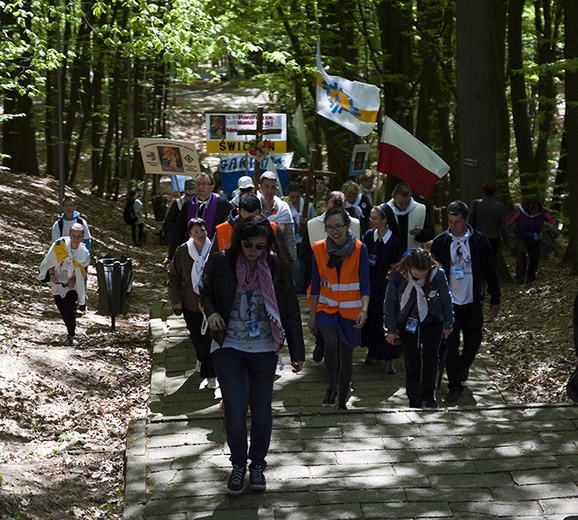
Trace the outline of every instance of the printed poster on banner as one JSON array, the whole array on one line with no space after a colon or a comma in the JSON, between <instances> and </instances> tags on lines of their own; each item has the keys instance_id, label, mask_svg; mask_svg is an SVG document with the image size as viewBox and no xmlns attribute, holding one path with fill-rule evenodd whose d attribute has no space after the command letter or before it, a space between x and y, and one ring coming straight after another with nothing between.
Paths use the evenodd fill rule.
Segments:
<instances>
[{"instance_id":1,"label":"printed poster on banner","mask_svg":"<svg viewBox=\"0 0 578 520\"><path fill-rule=\"evenodd\" d=\"M367 169L369 149L369 144L357 144L354 148L351 159L350 168L350 176L359 176L364 175L366 169Z\"/></svg>"},{"instance_id":2,"label":"printed poster on banner","mask_svg":"<svg viewBox=\"0 0 578 520\"><path fill-rule=\"evenodd\" d=\"M195 177L201 170L195 143L168 139L150 138L138 138L139 145L146 174L178 174L191 177Z\"/></svg>"},{"instance_id":3,"label":"printed poster on banner","mask_svg":"<svg viewBox=\"0 0 578 520\"><path fill-rule=\"evenodd\" d=\"M248 175L253 178L254 166L254 158L250 155L248 159L246 154L231 155L227 154L220 158L220 170L223 188L229 197L233 197L233 192L237 189L239 177ZM261 173L268 170L276 172L279 178L281 190L285 192L289 182L289 175L287 171L290 167L294 156L293 152L279 154L271 154L264 160L260 164Z\"/></svg>"},{"instance_id":4,"label":"printed poster on banner","mask_svg":"<svg viewBox=\"0 0 578 520\"><path fill-rule=\"evenodd\" d=\"M220 154L235 153L248 153L256 137L256 134L238 135L239 131L257 130L257 114L238 114L216 113L206 113L206 140L207 152ZM272 113L263 115L262 130L278 130L278 133L264 134L263 139L272 141L271 153L285 153L287 149L287 131L286 114L280 113Z\"/></svg>"}]
</instances>

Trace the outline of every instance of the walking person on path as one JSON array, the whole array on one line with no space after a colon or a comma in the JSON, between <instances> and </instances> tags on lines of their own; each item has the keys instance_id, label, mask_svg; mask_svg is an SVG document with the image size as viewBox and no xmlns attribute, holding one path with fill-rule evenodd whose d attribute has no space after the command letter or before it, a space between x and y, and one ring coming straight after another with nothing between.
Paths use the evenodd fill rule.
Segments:
<instances>
[{"instance_id":1,"label":"walking person on path","mask_svg":"<svg viewBox=\"0 0 578 520\"><path fill-rule=\"evenodd\" d=\"M84 237L83 242L87 250L90 251L92 239L89 227L85 217L84 219L77 210L77 206L76 197L67 194L62 200L62 209L63 211L59 218L53 224L51 233L53 242L62 237L69 236L70 229L75 222L82 225L84 229Z\"/></svg>"},{"instance_id":2,"label":"walking person on path","mask_svg":"<svg viewBox=\"0 0 578 520\"><path fill-rule=\"evenodd\" d=\"M173 261L169 264L168 277L168 287L169 295L175 315L183 314L196 355L197 360L200 364L200 377L207 380L207 388L214 389L218 386L210 348L211 344L211 338L209 334L202 334L202 327L204 316L200 308L200 289L203 267L211 248L211 240L208 239L205 220L198 218L192 218L187 227L188 240L177 248L173 257Z\"/></svg>"},{"instance_id":3,"label":"walking person on path","mask_svg":"<svg viewBox=\"0 0 578 520\"><path fill-rule=\"evenodd\" d=\"M388 220L381 206L373 206L370 215L370 222L371 228L363 235L363 242L368 249L371 290L367 320L362 330L362 344L368 347L368 351L365 364L373 364L382 359L386 360L385 373L395 375L396 371L392 361L400 356L398 344L390 344L386 342L383 326L383 306L388 282L387 273L392 266L399 261L403 253L402 241L388 227Z\"/></svg>"},{"instance_id":4,"label":"walking person on path","mask_svg":"<svg viewBox=\"0 0 578 520\"><path fill-rule=\"evenodd\" d=\"M496 200L495 196L497 189L497 185L495 181L487 181L482 187L484 195L481 199L477 199L472 202L469 212L468 221L470 225L488 238L494 254L494 259L496 259L499 249L500 236L504 241L507 248L511 249L512 243L506 224L506 212L504 204Z\"/></svg>"},{"instance_id":5,"label":"walking person on path","mask_svg":"<svg viewBox=\"0 0 578 520\"><path fill-rule=\"evenodd\" d=\"M474 361L482 340L484 281L487 285L487 291L490 295L490 309L493 315L500 312L500 286L491 246L487 238L467 224L469 208L463 201L453 201L447 207L448 229L437 236L432 243L431 252L436 260L440 262L447 274L452 294L455 320L453 331L446 341L446 358L445 367L448 379L449 391L445 398L446 402L455 403L464 389L462 383L468 379L470 367ZM460 335L463 336L463 345L460 353Z\"/></svg>"},{"instance_id":6,"label":"walking person on path","mask_svg":"<svg viewBox=\"0 0 578 520\"><path fill-rule=\"evenodd\" d=\"M338 397L337 409L345 410L353 368L353 350L361 344L361 329L367 320L370 292L369 268L367 247L360 241L356 239L350 228L350 217L343 207L335 206L325 212L325 223L326 239L313 243L313 263L309 302L310 312L308 327L313 334L317 328L323 336L325 347L325 362L328 386L322 405L326 407L333 407Z\"/></svg>"},{"instance_id":7,"label":"walking person on path","mask_svg":"<svg viewBox=\"0 0 578 520\"><path fill-rule=\"evenodd\" d=\"M279 351L284 340L287 339L293 372L300 372L303 366L305 352L299 305L289 266L279 253L269 221L264 216L254 216L241 221L235 226L230 247L211 256L204 273L201 301L213 339L211 351L222 394L225 413L225 430L233 466L228 483L228 494L238 495L243 492L247 461L252 460L249 467L251 491L263 491L267 488L264 474L272 430L272 392ZM251 414L250 445L247 440L247 412L249 402Z\"/></svg>"},{"instance_id":8,"label":"walking person on path","mask_svg":"<svg viewBox=\"0 0 578 520\"><path fill-rule=\"evenodd\" d=\"M558 228L558 221L545 209L536 197L531 197L524 200L520 206L511 212L507 219L507 227L509 228L516 223L516 247L517 251L516 264L516 283L520 284L527 283L531 283L535 280L540 258L540 233L544 224L548 222Z\"/></svg>"},{"instance_id":9,"label":"walking person on path","mask_svg":"<svg viewBox=\"0 0 578 520\"><path fill-rule=\"evenodd\" d=\"M83 244L84 234L84 228L81 224L75 223L70 228L69 236L57 239L51 246L40 265L38 279L42 281L50 281L52 294L67 330L66 345L76 346L79 342L76 333L76 314L75 310L76 304L85 305L86 299L86 288L85 284L86 270L90 262L90 253Z\"/></svg>"},{"instance_id":10,"label":"walking person on path","mask_svg":"<svg viewBox=\"0 0 578 520\"><path fill-rule=\"evenodd\" d=\"M454 320L452 305L452 298L444 271L427 250L420 248L415 248L408 251L400 261L392 267L388 275L389 282L387 286L384 308L384 326L387 330L386 341L393 345L397 339L401 340L406 372L406 389L410 408L421 408L424 401L427 408L437 408L436 390L439 350L442 338L447 338L451 333Z\"/></svg>"}]
</instances>

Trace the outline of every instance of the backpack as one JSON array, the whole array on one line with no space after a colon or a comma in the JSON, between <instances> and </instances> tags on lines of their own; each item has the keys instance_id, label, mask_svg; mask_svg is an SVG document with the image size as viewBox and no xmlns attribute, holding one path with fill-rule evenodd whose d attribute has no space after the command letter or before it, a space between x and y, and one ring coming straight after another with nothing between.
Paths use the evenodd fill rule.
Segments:
<instances>
[{"instance_id":1,"label":"backpack","mask_svg":"<svg viewBox=\"0 0 578 520\"><path fill-rule=\"evenodd\" d=\"M58 221L59 232L61 238L63 235L63 231L64 221L62 217L59 217L57 223ZM79 216L77 217L76 218L76 223L80 224L84 226L85 224L84 220Z\"/></svg>"},{"instance_id":2,"label":"backpack","mask_svg":"<svg viewBox=\"0 0 578 520\"><path fill-rule=\"evenodd\" d=\"M136 223L137 219L134 209L134 200L129 200L126 204L123 212L123 216L124 222L128 225L133 225Z\"/></svg>"}]
</instances>

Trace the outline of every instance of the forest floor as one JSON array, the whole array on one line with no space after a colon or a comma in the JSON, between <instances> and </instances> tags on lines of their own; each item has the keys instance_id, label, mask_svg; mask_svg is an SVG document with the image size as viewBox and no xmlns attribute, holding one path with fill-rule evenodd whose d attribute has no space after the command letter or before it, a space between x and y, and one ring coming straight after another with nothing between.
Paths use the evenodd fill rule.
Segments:
<instances>
[{"instance_id":1,"label":"forest floor","mask_svg":"<svg viewBox=\"0 0 578 520\"><path fill-rule=\"evenodd\" d=\"M0 173L0 385L0 519L35 520L121 518L125 440L128 422L146 416L150 377L149 304L166 298L166 271L162 265L165 249L155 231L151 210L146 227L148 241L143 249L131 246L130 228L122 221L122 203L93 197L88 188L69 190L79 198L79 210L87 217L93 237L92 257L132 258L134 279L126 315L116 317L115 331L111 330L111 318L97 312L98 299L94 264L89 268L88 309L78 320L80 343L77 347L63 345L66 334L48 287L36 280L38 266L50 243L50 228L58 214L58 184L54 179ZM519 402L539 403L568 401L564 387L575 361L572 339L572 308L578 280L554 257L540 266L538 279L531 285L503 285L501 315L485 320L485 346L500 366L496 384L507 388ZM187 128L193 115L202 127L202 111L180 112L182 128L172 135L185 140L194 137ZM509 253L505 258L511 269L514 259ZM161 186L167 194L166 178Z\"/></svg>"}]
</instances>

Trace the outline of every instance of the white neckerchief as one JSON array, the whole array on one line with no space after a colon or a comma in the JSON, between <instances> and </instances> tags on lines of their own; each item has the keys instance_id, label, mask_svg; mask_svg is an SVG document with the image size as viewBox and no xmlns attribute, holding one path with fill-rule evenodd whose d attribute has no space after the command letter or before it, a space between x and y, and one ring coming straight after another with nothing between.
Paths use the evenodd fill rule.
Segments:
<instances>
[{"instance_id":1,"label":"white neckerchief","mask_svg":"<svg viewBox=\"0 0 578 520\"><path fill-rule=\"evenodd\" d=\"M400 307L402 310L406 306L409 300L412 290L415 288L418 313L420 322L424 321L429 311L426 296L422 287L425 285L425 278L420 280L414 280L409 269L407 274L410 278L406 278L407 282L408 282L401 298ZM434 278L439 268L434 268L431 273L430 278L430 282Z\"/></svg>"},{"instance_id":2,"label":"white neckerchief","mask_svg":"<svg viewBox=\"0 0 578 520\"><path fill-rule=\"evenodd\" d=\"M392 231L388 228L385 234L381 239L378 234L378 229L374 230L374 236L373 234L374 243L376 243L381 240L383 244L387 244L392 235Z\"/></svg>"},{"instance_id":3,"label":"white neckerchief","mask_svg":"<svg viewBox=\"0 0 578 520\"><path fill-rule=\"evenodd\" d=\"M389 200L387 204L391 207L393 211L396 216L403 216L408 214L418 205L415 201L412 196L408 205L408 206L405 210L401 210L395 205L394 200L393 198Z\"/></svg>"},{"instance_id":4,"label":"white neckerchief","mask_svg":"<svg viewBox=\"0 0 578 520\"><path fill-rule=\"evenodd\" d=\"M191 271L191 277L193 290L196 294L200 294L199 286L201 282L202 272L205 260L210 250L212 242L207 238L203 246L201 253L199 253L195 244L192 238L189 238L186 243L189 256L193 259L193 263Z\"/></svg>"},{"instance_id":5,"label":"white neckerchief","mask_svg":"<svg viewBox=\"0 0 578 520\"><path fill-rule=\"evenodd\" d=\"M359 205L361 201L362 197L362 193L359 193L354 203L350 203L346 201L345 209L346 208L354 208L354 209L356 213L356 217L361 219L363 217L363 213Z\"/></svg>"}]
</instances>

